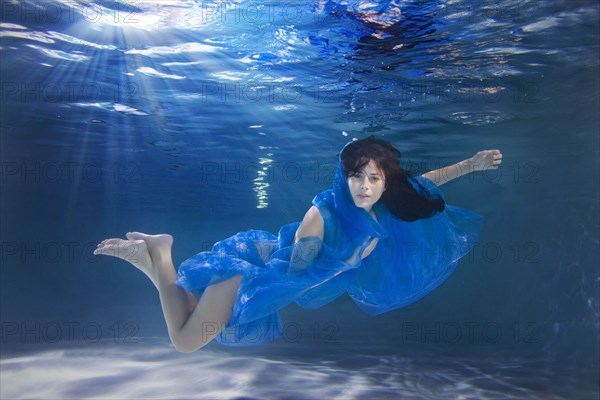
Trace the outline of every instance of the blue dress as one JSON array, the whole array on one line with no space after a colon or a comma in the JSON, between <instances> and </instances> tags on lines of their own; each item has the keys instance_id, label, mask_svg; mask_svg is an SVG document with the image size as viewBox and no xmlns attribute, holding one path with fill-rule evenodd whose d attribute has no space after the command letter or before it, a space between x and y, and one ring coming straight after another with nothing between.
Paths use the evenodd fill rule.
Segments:
<instances>
[{"instance_id":1,"label":"blue dress","mask_svg":"<svg viewBox=\"0 0 600 400\"><path fill-rule=\"evenodd\" d=\"M478 240L482 222L481 216L466 209L446 204L445 210L428 218L410 222L397 219L384 204L375 204L376 220L364 210L354 205L340 161L337 168L333 188L319 193L313 201L324 220L324 239L304 238L294 244L294 236L300 222L284 225L276 236L269 232L258 230L242 232L222 241L215 243L211 251L197 254L182 263L178 271L177 284L199 298L207 286L239 274L243 276L229 325L216 338L219 342L229 345L252 345L265 343L282 335L283 324L277 310L293 302L303 307L312 308L321 307L347 292L361 310L370 315L377 315L413 303L433 290L446 280L454 270L460 258L467 254ZM411 182L418 191L443 195L434 183L423 177L414 177ZM351 262L347 262L358 247L361 253L372 238L378 238L378 244L368 257Z\"/></svg>"}]
</instances>

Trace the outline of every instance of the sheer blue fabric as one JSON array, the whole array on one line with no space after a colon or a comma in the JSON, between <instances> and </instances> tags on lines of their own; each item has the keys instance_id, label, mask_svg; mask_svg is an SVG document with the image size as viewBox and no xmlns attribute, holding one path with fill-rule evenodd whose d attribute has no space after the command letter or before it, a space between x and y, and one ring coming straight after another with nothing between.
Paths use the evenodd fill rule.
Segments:
<instances>
[{"instance_id":1,"label":"sheer blue fabric","mask_svg":"<svg viewBox=\"0 0 600 400\"><path fill-rule=\"evenodd\" d=\"M229 345L249 345L265 343L282 335L284 326L277 311L293 302L308 308L319 308L347 292L361 310L370 315L377 315L412 303L429 293L445 281L455 269L460 259L469 252L478 240L482 222L482 216L463 208L447 205L444 211L426 219L409 222L398 219L382 204L375 204L376 219L364 210L354 205L340 161L336 171L333 188L319 193L313 201L324 220L324 238L303 238L298 243L293 242L299 222L284 225L276 236L266 231L254 230L239 233L214 245L211 251L197 254L182 263L178 271L178 285L200 297L206 287L239 274L242 278L231 320L225 329L216 338L219 342ZM423 177L414 177L411 182L418 191L443 196L439 188L432 182ZM362 261L360 256L373 238L378 238L377 247Z\"/></svg>"}]
</instances>

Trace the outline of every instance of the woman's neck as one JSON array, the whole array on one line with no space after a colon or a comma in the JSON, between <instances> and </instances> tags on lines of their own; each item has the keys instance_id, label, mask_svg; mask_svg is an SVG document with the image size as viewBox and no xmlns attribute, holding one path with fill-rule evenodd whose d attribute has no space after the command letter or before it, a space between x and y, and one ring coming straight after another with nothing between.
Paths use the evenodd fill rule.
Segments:
<instances>
[{"instance_id":1,"label":"woman's neck","mask_svg":"<svg viewBox=\"0 0 600 400\"><path fill-rule=\"evenodd\" d=\"M369 210L369 215L372 217L377 221L377 216L374 209L372 207L370 211Z\"/></svg>"}]
</instances>

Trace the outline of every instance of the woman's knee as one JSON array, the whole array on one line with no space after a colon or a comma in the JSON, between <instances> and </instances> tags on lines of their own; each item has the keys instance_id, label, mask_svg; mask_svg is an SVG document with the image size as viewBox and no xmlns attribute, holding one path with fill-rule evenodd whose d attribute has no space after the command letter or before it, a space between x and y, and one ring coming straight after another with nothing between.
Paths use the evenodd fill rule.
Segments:
<instances>
[{"instance_id":1,"label":"woman's knee","mask_svg":"<svg viewBox=\"0 0 600 400\"><path fill-rule=\"evenodd\" d=\"M208 343L208 341L204 342L199 340L191 340L182 338L176 335L171 335L171 341L174 346L176 350L182 353L191 353L201 348Z\"/></svg>"}]
</instances>

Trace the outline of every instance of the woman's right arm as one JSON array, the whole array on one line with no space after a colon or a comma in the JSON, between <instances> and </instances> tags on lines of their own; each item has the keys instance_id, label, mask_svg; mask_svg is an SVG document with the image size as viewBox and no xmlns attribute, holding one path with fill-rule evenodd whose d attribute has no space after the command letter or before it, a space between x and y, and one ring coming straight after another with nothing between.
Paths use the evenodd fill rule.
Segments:
<instances>
[{"instance_id":1,"label":"woman's right arm","mask_svg":"<svg viewBox=\"0 0 600 400\"><path fill-rule=\"evenodd\" d=\"M313 205L307 212L304 217L302 221L295 234L294 243L297 243L300 239L308 237L317 237L322 241L324 237L324 221L317 207Z\"/></svg>"},{"instance_id":2,"label":"woman's right arm","mask_svg":"<svg viewBox=\"0 0 600 400\"><path fill-rule=\"evenodd\" d=\"M317 207L313 206L305 214L304 218L296 232L294 243L296 243L303 238L314 237L319 239L319 245L324 237L324 221ZM355 264L359 258L363 259L371 253L377 245L378 239L369 237L365 241L362 246L357 247L352 255L346 262L350 264ZM295 270L302 269L301 265L305 268L308 263L318 256L320 249L311 249L311 251L304 250L300 251L297 245L291 260L295 260ZM304 253L305 257L299 257L300 253ZM306 257L308 253L311 256ZM299 262L301 260L304 262Z\"/></svg>"},{"instance_id":3,"label":"woman's right arm","mask_svg":"<svg viewBox=\"0 0 600 400\"><path fill-rule=\"evenodd\" d=\"M324 235L324 221L317 207L313 205L307 212L304 217L296 232L294 240L294 246L290 261L289 272L300 272L306 269L318 256L320 252ZM314 238L319 240L302 240L302 239Z\"/></svg>"}]
</instances>

